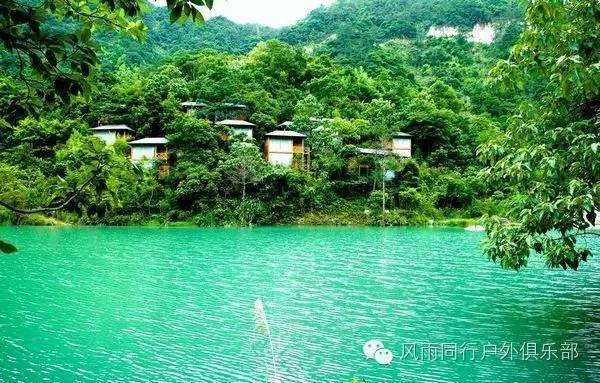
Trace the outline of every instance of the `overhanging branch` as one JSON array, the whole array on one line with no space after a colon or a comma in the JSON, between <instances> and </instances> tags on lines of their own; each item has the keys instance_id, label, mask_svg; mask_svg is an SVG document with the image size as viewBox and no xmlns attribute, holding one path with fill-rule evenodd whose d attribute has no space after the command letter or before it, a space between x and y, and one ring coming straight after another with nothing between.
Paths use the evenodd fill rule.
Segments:
<instances>
[{"instance_id":1,"label":"overhanging branch","mask_svg":"<svg viewBox=\"0 0 600 383\"><path fill-rule=\"evenodd\" d=\"M40 207L32 209L24 209L13 206L7 203L0 200L0 206L5 208L17 214L26 215L40 213L53 212L61 210L67 206L76 198L82 193L84 189L92 183L95 178L99 175L106 164L100 163L97 167L92 173L92 174L82 185L72 192L70 196L58 205L45 207Z\"/></svg>"}]
</instances>

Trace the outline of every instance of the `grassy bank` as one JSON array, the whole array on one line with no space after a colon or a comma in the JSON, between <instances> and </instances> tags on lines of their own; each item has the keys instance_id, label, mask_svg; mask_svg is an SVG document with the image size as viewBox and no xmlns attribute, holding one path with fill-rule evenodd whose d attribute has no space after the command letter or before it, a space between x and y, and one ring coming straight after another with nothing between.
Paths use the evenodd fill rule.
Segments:
<instances>
[{"instance_id":1,"label":"grassy bank","mask_svg":"<svg viewBox=\"0 0 600 383\"><path fill-rule=\"evenodd\" d=\"M231 219L218 219L205 220L206 214L184 219L170 219L166 216L160 215L153 215L148 217L138 216L132 216L127 219L123 217L102 222L96 222L82 221L70 214L58 214L54 216L47 216L40 214L34 214L26 216L16 216L4 211L0 211L0 225L47 226L66 226L70 225L89 226L133 226L156 227L232 227L286 225L315 226L382 226L443 226L468 227L480 224L480 218L445 217L441 216L429 217L412 211L400 210L387 211L385 215L367 210L354 209L346 207L335 211L323 212L311 212L300 215L294 219L276 220L265 222L251 222L245 223Z\"/></svg>"}]
</instances>

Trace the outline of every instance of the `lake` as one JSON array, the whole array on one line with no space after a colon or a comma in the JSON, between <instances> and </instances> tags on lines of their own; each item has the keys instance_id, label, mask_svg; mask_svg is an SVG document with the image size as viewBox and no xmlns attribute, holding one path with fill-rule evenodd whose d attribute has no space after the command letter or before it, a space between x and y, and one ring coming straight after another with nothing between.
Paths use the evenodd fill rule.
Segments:
<instances>
[{"instance_id":1,"label":"lake","mask_svg":"<svg viewBox=\"0 0 600 383\"><path fill-rule=\"evenodd\" d=\"M0 256L0 381L39 381L266 382L278 376L281 382L348 382L354 377L371 382L452 382L463 381L600 382L600 265L595 258L576 273L546 269L538 259L522 272L504 271L481 255L480 244L484 234L449 228L258 228L252 229L64 228L0 227L0 238L11 241L21 249L16 255ZM258 297L263 301L271 331L275 361L275 373L267 338L255 327L254 304ZM394 356L390 365L381 365L363 355L364 342L379 339ZM600 242L592 244L598 255Z\"/></svg>"}]
</instances>

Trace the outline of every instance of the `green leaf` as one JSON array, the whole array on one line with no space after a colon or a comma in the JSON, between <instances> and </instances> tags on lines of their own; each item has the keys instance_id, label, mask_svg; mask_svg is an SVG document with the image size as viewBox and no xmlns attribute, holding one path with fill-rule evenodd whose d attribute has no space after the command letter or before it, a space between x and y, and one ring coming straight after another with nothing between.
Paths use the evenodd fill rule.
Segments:
<instances>
[{"instance_id":1,"label":"green leaf","mask_svg":"<svg viewBox=\"0 0 600 383\"><path fill-rule=\"evenodd\" d=\"M82 62L81 65L81 72L84 77L88 77L90 74L91 70L91 66L86 63Z\"/></svg>"},{"instance_id":2,"label":"green leaf","mask_svg":"<svg viewBox=\"0 0 600 383\"><path fill-rule=\"evenodd\" d=\"M1 240L0 241L0 252L8 254L13 253L17 251L17 248L13 245L8 243Z\"/></svg>"},{"instance_id":3,"label":"green leaf","mask_svg":"<svg viewBox=\"0 0 600 383\"><path fill-rule=\"evenodd\" d=\"M178 4L174 6L175 7L171 10L170 17L170 22L173 23L177 22L182 15L183 8L183 4Z\"/></svg>"},{"instance_id":4,"label":"green leaf","mask_svg":"<svg viewBox=\"0 0 600 383\"><path fill-rule=\"evenodd\" d=\"M87 27L82 30L80 39L81 39L82 42L87 43L89 40L91 36L91 31L90 27Z\"/></svg>"},{"instance_id":5,"label":"green leaf","mask_svg":"<svg viewBox=\"0 0 600 383\"><path fill-rule=\"evenodd\" d=\"M58 63L55 53L51 50L47 50L45 55L49 63L52 67L56 67Z\"/></svg>"}]
</instances>

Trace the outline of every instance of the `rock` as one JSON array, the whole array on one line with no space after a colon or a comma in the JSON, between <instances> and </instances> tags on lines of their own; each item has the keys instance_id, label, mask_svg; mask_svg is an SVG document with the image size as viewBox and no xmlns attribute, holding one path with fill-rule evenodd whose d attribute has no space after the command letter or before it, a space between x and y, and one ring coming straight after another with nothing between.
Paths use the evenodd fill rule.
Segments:
<instances>
[{"instance_id":1,"label":"rock","mask_svg":"<svg viewBox=\"0 0 600 383\"><path fill-rule=\"evenodd\" d=\"M483 226L479 225L470 225L465 228L466 231L478 232L482 232L486 230L485 229Z\"/></svg>"}]
</instances>

